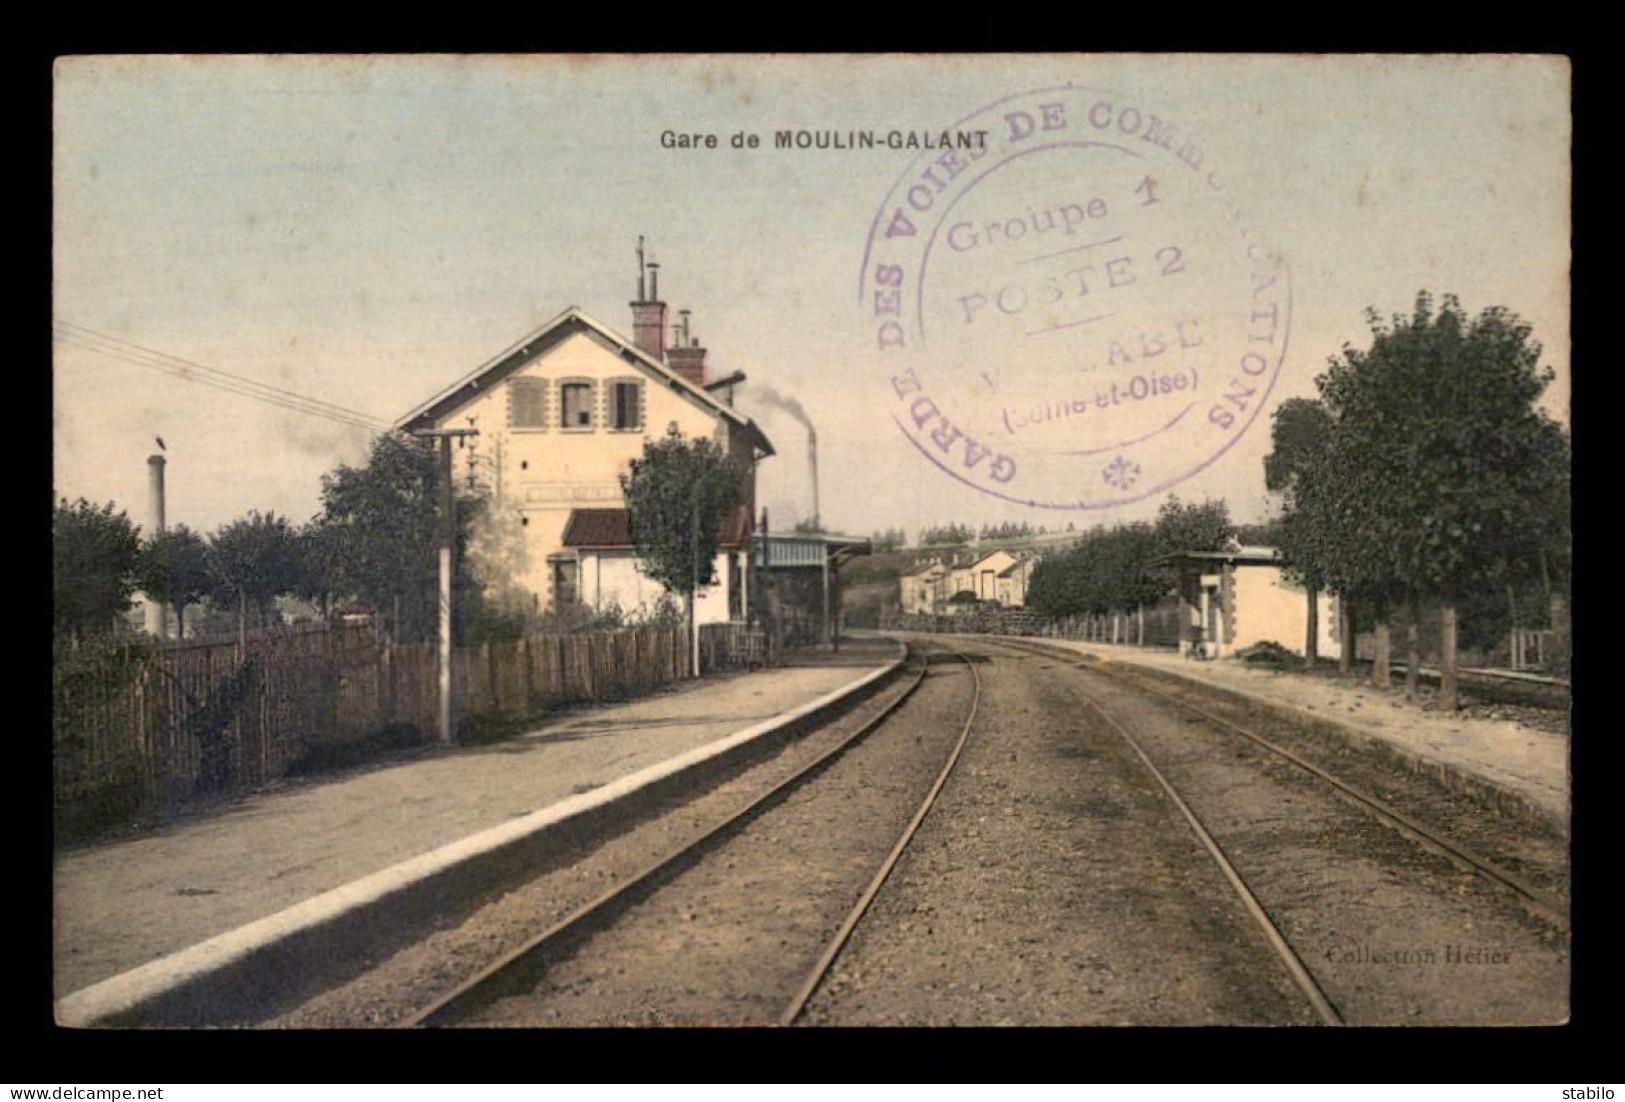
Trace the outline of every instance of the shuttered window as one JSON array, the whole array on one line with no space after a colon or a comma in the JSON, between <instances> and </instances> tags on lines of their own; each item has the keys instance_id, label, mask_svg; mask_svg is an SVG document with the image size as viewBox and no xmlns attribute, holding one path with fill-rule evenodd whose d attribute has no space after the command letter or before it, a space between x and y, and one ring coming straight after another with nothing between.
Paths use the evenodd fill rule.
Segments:
<instances>
[{"instance_id":1,"label":"shuttered window","mask_svg":"<svg viewBox=\"0 0 1625 1102\"><path fill-rule=\"evenodd\" d=\"M636 430L642 428L642 384L636 381L617 381L612 384L611 428L618 430Z\"/></svg>"},{"instance_id":2,"label":"shuttered window","mask_svg":"<svg viewBox=\"0 0 1625 1102\"><path fill-rule=\"evenodd\" d=\"M509 425L513 428L528 428L541 429L546 427L546 402L548 385L546 380L533 378L514 379L509 385Z\"/></svg>"},{"instance_id":3,"label":"shuttered window","mask_svg":"<svg viewBox=\"0 0 1625 1102\"><path fill-rule=\"evenodd\" d=\"M593 384L585 382L572 382L561 385L561 426L570 429L589 429L594 425L593 408Z\"/></svg>"}]
</instances>

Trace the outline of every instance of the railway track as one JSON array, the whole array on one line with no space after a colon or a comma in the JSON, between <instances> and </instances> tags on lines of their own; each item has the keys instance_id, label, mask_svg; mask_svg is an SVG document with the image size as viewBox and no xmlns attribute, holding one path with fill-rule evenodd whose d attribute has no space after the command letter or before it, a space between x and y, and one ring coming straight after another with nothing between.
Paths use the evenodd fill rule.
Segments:
<instances>
[{"instance_id":1,"label":"railway track","mask_svg":"<svg viewBox=\"0 0 1625 1102\"><path fill-rule=\"evenodd\" d=\"M551 962L569 954L638 901L654 893L675 874L700 861L730 837L820 773L895 715L928 677L931 663L923 648L912 645L919 666L907 687L831 748L723 820L688 837L401 1022L408 1027L446 1027L465 1023L496 1001L533 989ZM944 645L946 652L964 662L972 676L972 697L958 739L929 792L779 1018L779 1024L792 1025L822 981L910 841L953 770L973 728L981 696L980 677L972 660L966 654Z\"/></svg>"},{"instance_id":2,"label":"railway track","mask_svg":"<svg viewBox=\"0 0 1625 1102\"><path fill-rule=\"evenodd\" d=\"M1330 1027L1346 1025L1342 1015L1271 917L1201 818L1153 761L1127 727L1088 693L1080 689L1079 694L1090 708L1123 740L1185 820L1273 951L1276 957L1319 1020ZM1000 641L990 643L1024 653L1052 657L1053 651Z\"/></svg>"},{"instance_id":3,"label":"railway track","mask_svg":"<svg viewBox=\"0 0 1625 1102\"><path fill-rule=\"evenodd\" d=\"M1566 936L1569 912L1564 901L1381 800L1248 728L1142 678L1041 645L1001 639L983 642L1028 656L1039 657L1096 673L1135 693L1143 693L1166 702L1208 724L1241 737L1273 759L1290 764L1378 822L1509 894ZM1077 685L1076 694L1128 746L1196 835L1265 937L1288 974L1322 1023L1333 1026L1348 1024L1342 1010L1293 945L1278 919L1270 914L1201 817L1122 720L1093 693Z\"/></svg>"},{"instance_id":4,"label":"railway track","mask_svg":"<svg viewBox=\"0 0 1625 1102\"><path fill-rule=\"evenodd\" d=\"M996 643L1026 653L1052 658L1101 675L1165 701L1213 725L1240 736L1271 755L1310 775L1388 826L1453 860L1456 864L1522 899L1525 904L1563 931L1568 929L1568 907L1564 900L1533 885L1520 876L1356 786L1337 777L1302 756L1280 746L1257 731L1222 716L1141 677L1038 644L1000 640ZM1091 707L1105 716L1099 705L1091 700Z\"/></svg>"},{"instance_id":5,"label":"railway track","mask_svg":"<svg viewBox=\"0 0 1625 1102\"><path fill-rule=\"evenodd\" d=\"M983 711L984 685L973 654L944 641L910 642L915 669L903 691L887 699L851 733L830 731L840 739L809 763L720 822L700 830L639 867L548 928L484 968L432 1004L401 1020L401 1024L427 1026L540 1024L550 1016L561 1024L581 1020L582 1006L590 1017L621 1006L650 1010L642 1024L665 1024L666 991L672 992L671 1008L679 1020L716 1021L704 1007L728 1007L727 1018L743 1023L792 1025L805 1020L838 1023L848 1021L847 1003L855 992L869 1002L855 1006L857 1019L874 1015L875 992L892 989L894 963L925 999L920 977L943 976L943 972L901 965L915 954L907 921L898 925L898 916L920 912L921 891L934 882L925 869L942 869L942 839L957 837L965 797L987 802L980 786L953 789L955 822L932 822L918 848L937 856L902 862L903 879L893 890L884 887L955 770ZM1318 857L1318 866L1343 868L1343 881L1330 881L1333 899L1350 899L1348 883L1358 865L1396 870L1400 878L1382 886L1391 873L1379 871L1374 878L1381 896L1372 906L1376 912L1415 905L1430 916L1416 925L1395 925L1397 931L1449 930L1452 913L1449 893L1470 885L1467 876L1434 883L1439 870L1448 868L1439 856L1496 885L1496 891L1514 894L1551 926L1566 930L1566 905L1560 900L1444 834L1242 724L1122 671L1106 669L1035 642L978 639L975 647L1086 669L1109 680L1093 684L1061 674L1050 674L1044 684L1069 686L1061 691L1100 719L1091 739L1118 740L1126 776L1150 777L1164 800L1175 809L1220 874L1197 906L1229 908L1238 932L1254 927L1276 962L1256 974L1269 977L1290 1017L1336 1026L1347 1022L1390 1021L1383 1007L1412 996L1379 994L1373 1004L1366 973L1351 974L1349 967L1322 964L1318 955L1338 929L1352 937L1381 936L1384 923L1402 921L1377 915L1375 928L1366 925L1372 912L1344 913L1336 909L1358 904L1317 901L1325 886L1317 876L1306 878L1289 865L1291 846L1318 845L1317 837L1299 834L1285 839L1286 849L1268 844L1270 833L1256 834L1248 825L1255 821L1284 821L1269 787L1289 783L1291 792L1311 793L1312 818L1350 837L1349 847L1334 845L1324 853L1359 853L1352 863L1338 867ZM695 910L706 911L707 892L718 892L729 903L709 909L721 934L706 933L709 968L739 973L736 978L704 982L705 994L681 987L696 980L616 980L623 972L660 975L662 954L687 953L694 927ZM836 771L841 787L811 786L789 804L790 816L763 814L824 771L899 713L939 666L931 659L962 665L968 677L940 682L958 687L921 696L918 713L909 708L898 729ZM1158 721L1156 706L1141 715L1143 697L1158 698L1202 724L1247 739L1249 762L1240 763L1229 753L1215 755L1198 743L1181 744L1180 728L1165 717ZM835 838L824 824L852 816L857 789L842 795L853 777L883 777L904 761L916 761L907 784L867 784L869 806L890 808L884 817ZM992 760L1015 762L1015 746L1001 740L1010 733L995 711L985 725L990 735L1001 735L996 760L977 749L966 768L981 778ZM1112 975L1112 966L1129 976L1149 944L1142 934L1105 959L1103 975ZM797 865L797 879L786 879L778 847L786 853L819 853L819 861ZM1229 945L1249 947L1225 967L1246 969L1265 945L1231 937ZM778 913L781 903L802 916L763 928L748 914ZM919 731L934 732L928 753L945 759L940 769L919 759ZM1264 794L1232 799L1226 786L1245 776L1260 778L1243 782ZM935 1004L900 994L910 1021ZM750 943L752 931L756 940L746 957L750 964L734 965L728 945ZM732 901L751 898L738 892L767 892L754 908ZM1096 945L1093 926L1076 929L1084 946ZM949 866L976 868L962 847ZM1121 872L1101 882L1105 892L1120 891ZM1096 806L1109 806L1091 777L1088 781ZM896 839L876 869L874 856L890 839ZM1025 693L1026 680L1016 679L1004 691ZM1247 773L1264 761L1286 763L1261 772ZM1067 1004L1056 1004L1048 1012L1067 1020ZM1022 886L998 899L1028 899ZM916 798L919 802L905 828L897 828ZM935 953L940 964L943 932L939 925ZM1066 704L1051 712L1065 726ZM994 779L992 791L996 807L1002 783ZM1240 908L1217 902L1228 896L1240 901ZM1107 902L1098 909L1111 914L1117 905ZM695 865L700 876L678 876ZM1024 759L1035 747L1029 743L1021 746ZM867 977L854 991L853 975ZM1058 821L1056 839L1069 831ZM1172 852L1184 852L1176 834ZM1294 773L1308 775L1309 781L1292 780ZM1368 816L1372 825L1361 825L1360 814ZM997 701L1000 681L991 683ZM741 845L729 840L742 832ZM896 797L907 790L907 804ZM1287 811L1285 822L1300 813ZM1092 960L1085 949L1078 959ZM923 798L918 795L935 776ZM1079 884L1086 892L1093 880ZM736 857L743 871L734 871Z\"/></svg>"}]
</instances>

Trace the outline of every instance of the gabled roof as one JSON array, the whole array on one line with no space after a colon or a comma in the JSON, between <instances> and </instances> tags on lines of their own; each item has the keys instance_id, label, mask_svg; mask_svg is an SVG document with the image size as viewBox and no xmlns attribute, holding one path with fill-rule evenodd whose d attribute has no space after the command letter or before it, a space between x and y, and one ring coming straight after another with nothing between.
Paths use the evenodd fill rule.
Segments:
<instances>
[{"instance_id":1,"label":"gabled roof","mask_svg":"<svg viewBox=\"0 0 1625 1102\"><path fill-rule=\"evenodd\" d=\"M624 508L572 509L561 539L566 548L627 549L632 547L628 512ZM719 527L718 540L720 548L735 550L745 547L750 533L751 515L748 507L740 506L724 519Z\"/></svg>"},{"instance_id":2,"label":"gabled roof","mask_svg":"<svg viewBox=\"0 0 1625 1102\"><path fill-rule=\"evenodd\" d=\"M1281 563L1282 559L1279 551L1274 547L1256 546L1243 547L1236 545L1234 550L1216 551L1190 551L1167 554L1151 561L1155 564L1166 563L1192 563L1215 562L1243 565L1276 565Z\"/></svg>"},{"instance_id":3,"label":"gabled roof","mask_svg":"<svg viewBox=\"0 0 1625 1102\"><path fill-rule=\"evenodd\" d=\"M942 563L936 560L928 560L905 572L902 576L907 577L911 577L923 575L931 572L934 570L946 570Z\"/></svg>"},{"instance_id":4,"label":"gabled roof","mask_svg":"<svg viewBox=\"0 0 1625 1102\"><path fill-rule=\"evenodd\" d=\"M625 509L604 508L600 509L573 509L569 515L562 537L562 544L567 547L615 547L630 546L628 515Z\"/></svg>"},{"instance_id":5,"label":"gabled roof","mask_svg":"<svg viewBox=\"0 0 1625 1102\"><path fill-rule=\"evenodd\" d=\"M1001 553L1011 554L1000 547L982 555L972 560L968 565L973 568Z\"/></svg>"},{"instance_id":6,"label":"gabled roof","mask_svg":"<svg viewBox=\"0 0 1625 1102\"><path fill-rule=\"evenodd\" d=\"M408 413L392 426L398 430L422 427L445 416L465 402L501 383L506 377L576 332L585 334L705 411L732 422L748 432L759 450L770 456L776 453L755 423L707 392L579 308L572 306Z\"/></svg>"}]
</instances>

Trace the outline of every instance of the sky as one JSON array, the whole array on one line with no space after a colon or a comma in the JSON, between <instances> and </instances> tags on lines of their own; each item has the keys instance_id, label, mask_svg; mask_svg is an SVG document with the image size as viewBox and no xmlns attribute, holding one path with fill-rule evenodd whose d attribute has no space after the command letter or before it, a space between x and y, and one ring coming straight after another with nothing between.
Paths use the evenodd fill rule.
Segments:
<instances>
[{"instance_id":1,"label":"sky","mask_svg":"<svg viewBox=\"0 0 1625 1102\"><path fill-rule=\"evenodd\" d=\"M1545 57L1024 55L963 57L81 57L58 61L54 93L53 413L55 494L146 513L147 457L165 440L168 521L208 532L255 508L303 521L319 512L322 473L364 460L372 429L263 400L295 396L388 424L572 305L629 336L639 234L645 236L671 309L688 308L714 372L745 371L736 402L760 423L779 453L760 466L758 496L779 528L812 514L805 431L783 406L797 402L816 425L823 526L852 533L946 522L1092 526L1148 517L1168 495L1226 498L1236 520L1261 520L1273 506L1261 478L1271 411L1287 398L1311 396L1330 355L1370 340L1364 311L1407 312L1419 290L1456 294L1469 312L1502 305L1529 323L1558 379L1542 404L1568 422L1571 114L1568 63ZM905 147L980 129L980 155ZM217 371L250 381L254 397L203 384ZM776 148L779 131L808 131L809 148ZM875 148L817 148L858 134L876 135Z\"/></svg>"}]
</instances>

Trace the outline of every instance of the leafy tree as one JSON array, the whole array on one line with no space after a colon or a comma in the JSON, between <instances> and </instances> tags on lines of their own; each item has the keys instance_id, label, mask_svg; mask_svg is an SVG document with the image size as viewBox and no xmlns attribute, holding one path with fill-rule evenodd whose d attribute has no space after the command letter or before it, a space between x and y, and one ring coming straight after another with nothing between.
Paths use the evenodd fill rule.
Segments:
<instances>
[{"instance_id":1,"label":"leafy tree","mask_svg":"<svg viewBox=\"0 0 1625 1102\"><path fill-rule=\"evenodd\" d=\"M1046 555L1035 565L1026 596L1026 605L1043 614L1056 617L1120 615L1160 599L1175 581L1173 569L1156 564L1160 557L1182 551L1223 549L1234 535L1226 503L1218 499L1190 505L1172 496L1163 504L1155 524L1140 522L1090 530L1066 550Z\"/></svg>"},{"instance_id":2,"label":"leafy tree","mask_svg":"<svg viewBox=\"0 0 1625 1102\"><path fill-rule=\"evenodd\" d=\"M438 617L438 519L440 480L438 461L433 446L402 433L389 433L376 439L364 467L342 465L322 477L323 512L316 523L324 529L332 577L326 584L330 593L353 595L377 611L390 615L396 637L405 641L432 637ZM456 624L472 624L479 590L471 576L466 554L470 529L484 502L478 497L457 496L455 507L453 598Z\"/></svg>"},{"instance_id":3,"label":"leafy tree","mask_svg":"<svg viewBox=\"0 0 1625 1102\"><path fill-rule=\"evenodd\" d=\"M252 606L255 610L261 626L271 623L272 603L276 597L293 591L300 579L294 529L288 520L275 514L252 511L246 517L223 526L209 540L207 558L212 594L223 603L234 604L238 611L240 630L247 626L247 611Z\"/></svg>"},{"instance_id":4,"label":"leafy tree","mask_svg":"<svg viewBox=\"0 0 1625 1102\"><path fill-rule=\"evenodd\" d=\"M1155 602L1169 590L1166 574L1152 565L1163 549L1154 525L1144 522L1136 522L1117 529L1112 533L1110 559L1113 569L1113 585L1118 596L1111 606L1114 610L1129 611Z\"/></svg>"},{"instance_id":5,"label":"leafy tree","mask_svg":"<svg viewBox=\"0 0 1625 1102\"><path fill-rule=\"evenodd\" d=\"M1395 315L1386 323L1369 310L1370 348L1345 347L1316 382L1331 427L1318 460L1307 464L1292 491L1291 512L1299 513L1294 557L1336 591L1371 605L1378 614L1379 650L1386 641L1386 607L1428 596L1441 601L1442 707L1456 708L1456 603L1485 588L1498 589L1543 570L1566 577L1569 554L1569 440L1562 427L1534 405L1554 377L1527 325L1502 307L1492 307L1469 319L1454 296L1445 296L1436 310L1432 296L1423 292L1409 316Z\"/></svg>"},{"instance_id":6,"label":"leafy tree","mask_svg":"<svg viewBox=\"0 0 1625 1102\"><path fill-rule=\"evenodd\" d=\"M1248 524L1237 524L1235 528L1235 538L1242 546L1265 546L1279 548L1282 537L1282 524L1280 516L1259 522Z\"/></svg>"},{"instance_id":7,"label":"leafy tree","mask_svg":"<svg viewBox=\"0 0 1625 1102\"><path fill-rule=\"evenodd\" d=\"M935 545L950 546L968 544L976 533L969 525L950 523L945 525L928 526L921 530L919 542L922 547Z\"/></svg>"},{"instance_id":8,"label":"leafy tree","mask_svg":"<svg viewBox=\"0 0 1625 1102\"><path fill-rule=\"evenodd\" d=\"M992 524L984 524L980 530L980 537L985 540L989 539L996 540L1016 539L1028 537L1033 534L1031 526L1026 522L1002 522L996 525Z\"/></svg>"},{"instance_id":9,"label":"leafy tree","mask_svg":"<svg viewBox=\"0 0 1625 1102\"><path fill-rule=\"evenodd\" d=\"M1320 534L1315 525L1304 523L1308 513L1299 499L1311 493L1311 477L1316 464L1323 461L1332 426L1330 415L1321 401L1297 398L1284 402L1274 413L1272 428L1272 451L1265 459L1265 488L1284 497L1288 512L1274 524L1274 543L1281 550L1289 576L1295 576L1305 587L1307 601L1305 659L1312 666L1318 659L1319 620L1319 593L1326 581L1316 564L1323 558L1313 547ZM1345 640L1341 660L1346 670L1352 657L1353 636L1345 624Z\"/></svg>"},{"instance_id":10,"label":"leafy tree","mask_svg":"<svg viewBox=\"0 0 1625 1102\"><path fill-rule=\"evenodd\" d=\"M333 605L345 595L346 533L342 527L319 515L296 532L294 542L296 564L293 594L317 605L324 620L331 615Z\"/></svg>"},{"instance_id":11,"label":"leafy tree","mask_svg":"<svg viewBox=\"0 0 1625 1102\"><path fill-rule=\"evenodd\" d=\"M1219 499L1209 499L1200 504L1183 502L1175 495L1170 495L1159 509L1154 531L1161 554L1223 550L1234 536L1236 530L1230 519L1227 503Z\"/></svg>"},{"instance_id":12,"label":"leafy tree","mask_svg":"<svg viewBox=\"0 0 1625 1102\"><path fill-rule=\"evenodd\" d=\"M1154 565L1163 547L1155 527L1146 522L1135 523L1090 531L1074 547L1040 559L1030 580L1025 603L1039 612L1055 617L1116 615L1132 612L1145 603L1153 602L1166 592L1169 584L1165 572Z\"/></svg>"},{"instance_id":13,"label":"leafy tree","mask_svg":"<svg viewBox=\"0 0 1625 1102\"><path fill-rule=\"evenodd\" d=\"M906 536L902 528L889 528L873 532L871 538L873 550L878 553L896 551L906 546Z\"/></svg>"},{"instance_id":14,"label":"leafy tree","mask_svg":"<svg viewBox=\"0 0 1625 1102\"><path fill-rule=\"evenodd\" d=\"M203 538L184 525L177 525L150 539L143 545L136 565L135 584L147 596L172 608L176 615L179 634L185 635L185 609L208 595L212 587L208 558L208 547Z\"/></svg>"},{"instance_id":15,"label":"leafy tree","mask_svg":"<svg viewBox=\"0 0 1625 1102\"><path fill-rule=\"evenodd\" d=\"M646 442L642 457L632 460L630 471L621 478L631 537L644 574L684 597L686 618L690 626L694 671L698 675L698 627L694 615L694 592L716 583L714 567L721 524L745 500L742 473L713 441L705 439L685 440L673 425L663 439Z\"/></svg>"},{"instance_id":16,"label":"leafy tree","mask_svg":"<svg viewBox=\"0 0 1625 1102\"><path fill-rule=\"evenodd\" d=\"M83 498L71 504L60 498L53 511L53 627L56 634L78 640L85 635L109 630L115 617L129 608L135 585L134 576L141 545L136 530L122 510L116 511L112 502L96 507Z\"/></svg>"},{"instance_id":17,"label":"leafy tree","mask_svg":"<svg viewBox=\"0 0 1625 1102\"><path fill-rule=\"evenodd\" d=\"M1271 453L1265 457L1265 483L1271 492L1289 495L1294 487L1322 454L1332 428L1330 414L1322 403L1314 399L1294 398L1282 403L1273 414Z\"/></svg>"}]
</instances>

